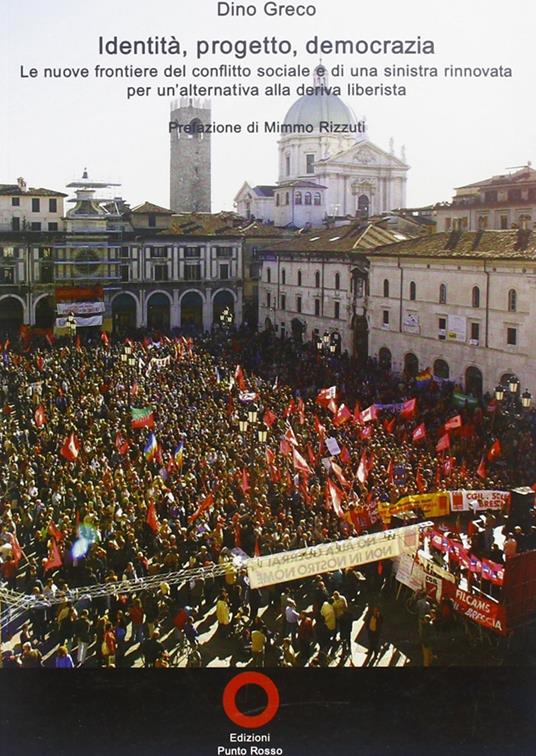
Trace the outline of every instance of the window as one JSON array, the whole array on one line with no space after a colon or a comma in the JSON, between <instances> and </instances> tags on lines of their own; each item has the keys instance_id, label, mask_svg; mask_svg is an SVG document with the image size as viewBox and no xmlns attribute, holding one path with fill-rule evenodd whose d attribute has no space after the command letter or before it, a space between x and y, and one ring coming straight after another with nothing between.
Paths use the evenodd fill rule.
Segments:
<instances>
[{"instance_id":1,"label":"window","mask_svg":"<svg viewBox=\"0 0 536 756\"><path fill-rule=\"evenodd\" d=\"M269 284L271 281L271 269L269 266L266 271L266 279Z\"/></svg>"},{"instance_id":2,"label":"window","mask_svg":"<svg viewBox=\"0 0 536 756\"><path fill-rule=\"evenodd\" d=\"M511 312L516 312L517 308L517 294L516 290L512 289L508 291L508 310Z\"/></svg>"},{"instance_id":3,"label":"window","mask_svg":"<svg viewBox=\"0 0 536 756\"><path fill-rule=\"evenodd\" d=\"M493 191L486 191L484 194L484 200L486 203L490 203L497 202L498 200L498 194L496 190L491 190Z\"/></svg>"},{"instance_id":4,"label":"window","mask_svg":"<svg viewBox=\"0 0 536 756\"><path fill-rule=\"evenodd\" d=\"M14 284L14 268L0 268L0 283L7 284Z\"/></svg>"},{"instance_id":5,"label":"window","mask_svg":"<svg viewBox=\"0 0 536 756\"><path fill-rule=\"evenodd\" d=\"M447 302L447 286L444 284L440 284L439 291L439 303L442 304L446 304Z\"/></svg>"},{"instance_id":6,"label":"window","mask_svg":"<svg viewBox=\"0 0 536 756\"><path fill-rule=\"evenodd\" d=\"M151 247L150 250L150 256L152 259L157 258L166 258L167 256L167 251L166 247Z\"/></svg>"},{"instance_id":7,"label":"window","mask_svg":"<svg viewBox=\"0 0 536 756\"><path fill-rule=\"evenodd\" d=\"M48 231L58 231L58 223L56 222L48 222Z\"/></svg>"},{"instance_id":8,"label":"window","mask_svg":"<svg viewBox=\"0 0 536 756\"><path fill-rule=\"evenodd\" d=\"M452 226L452 219L451 217L447 217L445 220L445 229L446 231L450 231Z\"/></svg>"},{"instance_id":9,"label":"window","mask_svg":"<svg viewBox=\"0 0 536 756\"><path fill-rule=\"evenodd\" d=\"M53 283L53 264L49 262L44 262L40 267L40 282L45 283Z\"/></svg>"},{"instance_id":10,"label":"window","mask_svg":"<svg viewBox=\"0 0 536 756\"><path fill-rule=\"evenodd\" d=\"M300 191L296 191L294 197L295 205L302 205L302 194Z\"/></svg>"},{"instance_id":11,"label":"window","mask_svg":"<svg viewBox=\"0 0 536 756\"><path fill-rule=\"evenodd\" d=\"M301 313L302 311L302 298L301 296L297 296L296 299L296 308L298 313Z\"/></svg>"},{"instance_id":12,"label":"window","mask_svg":"<svg viewBox=\"0 0 536 756\"><path fill-rule=\"evenodd\" d=\"M286 270L283 268L281 271L281 281L282 285L285 285L286 283Z\"/></svg>"},{"instance_id":13,"label":"window","mask_svg":"<svg viewBox=\"0 0 536 756\"><path fill-rule=\"evenodd\" d=\"M438 336L439 340L445 340L446 338L447 320L445 317L439 317L438 320Z\"/></svg>"},{"instance_id":14,"label":"window","mask_svg":"<svg viewBox=\"0 0 536 756\"><path fill-rule=\"evenodd\" d=\"M321 272L317 271L315 273L315 287L318 288L320 287L320 273Z\"/></svg>"},{"instance_id":15,"label":"window","mask_svg":"<svg viewBox=\"0 0 536 756\"><path fill-rule=\"evenodd\" d=\"M286 308L286 296L285 294L281 294L281 310L285 310Z\"/></svg>"},{"instance_id":16,"label":"window","mask_svg":"<svg viewBox=\"0 0 536 756\"><path fill-rule=\"evenodd\" d=\"M158 264L154 266L154 281L168 281L168 266L166 265ZM195 265L191 267L196 267Z\"/></svg>"},{"instance_id":17,"label":"window","mask_svg":"<svg viewBox=\"0 0 536 756\"><path fill-rule=\"evenodd\" d=\"M289 205L289 192L286 192L285 195L285 205Z\"/></svg>"},{"instance_id":18,"label":"window","mask_svg":"<svg viewBox=\"0 0 536 756\"><path fill-rule=\"evenodd\" d=\"M319 316L320 314L320 301L317 297L317 299L315 299L314 306L315 316Z\"/></svg>"},{"instance_id":19,"label":"window","mask_svg":"<svg viewBox=\"0 0 536 756\"><path fill-rule=\"evenodd\" d=\"M185 280L189 281L200 280L201 278L201 267L200 263L196 264L190 264L185 266ZM166 267L166 271L168 266L161 266ZM167 279L160 279L162 280L168 280Z\"/></svg>"},{"instance_id":20,"label":"window","mask_svg":"<svg viewBox=\"0 0 536 756\"><path fill-rule=\"evenodd\" d=\"M310 192L306 192L304 196L304 203L306 206L310 206L312 203L312 196Z\"/></svg>"},{"instance_id":21,"label":"window","mask_svg":"<svg viewBox=\"0 0 536 756\"><path fill-rule=\"evenodd\" d=\"M479 308L480 306L480 290L478 286L474 286L472 290L472 307L475 308Z\"/></svg>"},{"instance_id":22,"label":"window","mask_svg":"<svg viewBox=\"0 0 536 756\"><path fill-rule=\"evenodd\" d=\"M500 230L504 230L508 229L508 215L501 215L500 218Z\"/></svg>"},{"instance_id":23,"label":"window","mask_svg":"<svg viewBox=\"0 0 536 756\"><path fill-rule=\"evenodd\" d=\"M410 300L415 301L416 299L416 283L413 281L410 282L409 291L409 296Z\"/></svg>"},{"instance_id":24,"label":"window","mask_svg":"<svg viewBox=\"0 0 536 756\"><path fill-rule=\"evenodd\" d=\"M271 294L270 292L266 292L266 306L269 308L271 305Z\"/></svg>"},{"instance_id":25,"label":"window","mask_svg":"<svg viewBox=\"0 0 536 756\"><path fill-rule=\"evenodd\" d=\"M129 266L127 265L121 265L120 267L121 277L121 281L124 282L128 282L129 280Z\"/></svg>"},{"instance_id":26,"label":"window","mask_svg":"<svg viewBox=\"0 0 536 756\"><path fill-rule=\"evenodd\" d=\"M509 328L511 327L507 328L507 344L513 346L517 345L517 328Z\"/></svg>"},{"instance_id":27,"label":"window","mask_svg":"<svg viewBox=\"0 0 536 756\"><path fill-rule=\"evenodd\" d=\"M476 341L478 342L480 338L480 324L478 323L471 323L470 326L470 338L472 341Z\"/></svg>"},{"instance_id":28,"label":"window","mask_svg":"<svg viewBox=\"0 0 536 756\"><path fill-rule=\"evenodd\" d=\"M513 202L517 202L521 201L522 197L522 193L520 188L515 188L517 189L510 189L508 192L508 197L509 201Z\"/></svg>"},{"instance_id":29,"label":"window","mask_svg":"<svg viewBox=\"0 0 536 756\"><path fill-rule=\"evenodd\" d=\"M302 285L302 273L300 269L297 273L297 285L300 286Z\"/></svg>"},{"instance_id":30,"label":"window","mask_svg":"<svg viewBox=\"0 0 536 756\"><path fill-rule=\"evenodd\" d=\"M314 164L315 158L314 154L306 154L305 159L306 157L306 173L309 174L314 174Z\"/></svg>"},{"instance_id":31,"label":"window","mask_svg":"<svg viewBox=\"0 0 536 756\"><path fill-rule=\"evenodd\" d=\"M148 217L148 226L153 228L156 227L156 215L154 214L149 214Z\"/></svg>"},{"instance_id":32,"label":"window","mask_svg":"<svg viewBox=\"0 0 536 756\"><path fill-rule=\"evenodd\" d=\"M389 297L389 280L387 279L385 279L383 283L383 296L385 297Z\"/></svg>"},{"instance_id":33,"label":"window","mask_svg":"<svg viewBox=\"0 0 536 756\"><path fill-rule=\"evenodd\" d=\"M313 197L314 205L316 206L320 206L321 204L321 196L320 192L315 192Z\"/></svg>"},{"instance_id":34,"label":"window","mask_svg":"<svg viewBox=\"0 0 536 756\"><path fill-rule=\"evenodd\" d=\"M121 257L124 258L128 258L129 256L129 250L128 246L122 246L121 249Z\"/></svg>"},{"instance_id":35,"label":"window","mask_svg":"<svg viewBox=\"0 0 536 756\"><path fill-rule=\"evenodd\" d=\"M15 231L19 231L20 229L20 218L16 217L12 217L12 230Z\"/></svg>"},{"instance_id":36,"label":"window","mask_svg":"<svg viewBox=\"0 0 536 756\"><path fill-rule=\"evenodd\" d=\"M17 207L20 206L20 198L18 197L12 197L11 200L11 204L13 207Z\"/></svg>"},{"instance_id":37,"label":"window","mask_svg":"<svg viewBox=\"0 0 536 756\"><path fill-rule=\"evenodd\" d=\"M200 258L201 254L201 251L199 247L186 247L185 250L184 254L185 258Z\"/></svg>"},{"instance_id":38,"label":"window","mask_svg":"<svg viewBox=\"0 0 536 756\"><path fill-rule=\"evenodd\" d=\"M336 301L334 303L334 317L335 319L339 319L340 317L340 302Z\"/></svg>"},{"instance_id":39,"label":"window","mask_svg":"<svg viewBox=\"0 0 536 756\"><path fill-rule=\"evenodd\" d=\"M480 215L478 219L478 226L479 230L483 230L487 229L488 225L488 216L486 215Z\"/></svg>"},{"instance_id":40,"label":"window","mask_svg":"<svg viewBox=\"0 0 536 756\"><path fill-rule=\"evenodd\" d=\"M12 259L16 256L15 251L13 247L2 247L4 248L0 248L0 255L4 258L8 258Z\"/></svg>"},{"instance_id":41,"label":"window","mask_svg":"<svg viewBox=\"0 0 536 756\"><path fill-rule=\"evenodd\" d=\"M335 275L335 289L338 290L340 289L340 275L341 274L337 273Z\"/></svg>"},{"instance_id":42,"label":"window","mask_svg":"<svg viewBox=\"0 0 536 756\"><path fill-rule=\"evenodd\" d=\"M280 194L278 193L276 193L276 206L280 206Z\"/></svg>"},{"instance_id":43,"label":"window","mask_svg":"<svg viewBox=\"0 0 536 756\"><path fill-rule=\"evenodd\" d=\"M49 201L49 212L54 213L58 212L57 211L57 199L55 198L50 198Z\"/></svg>"},{"instance_id":44,"label":"window","mask_svg":"<svg viewBox=\"0 0 536 756\"><path fill-rule=\"evenodd\" d=\"M383 327L385 328L389 328L390 314L388 310L383 310L382 321Z\"/></svg>"},{"instance_id":45,"label":"window","mask_svg":"<svg viewBox=\"0 0 536 756\"><path fill-rule=\"evenodd\" d=\"M32 212L39 212L40 210L40 199L38 198L32 198Z\"/></svg>"},{"instance_id":46,"label":"window","mask_svg":"<svg viewBox=\"0 0 536 756\"><path fill-rule=\"evenodd\" d=\"M50 247L41 247L43 248L39 248L39 259L42 260L48 260L52 259L52 248Z\"/></svg>"},{"instance_id":47,"label":"window","mask_svg":"<svg viewBox=\"0 0 536 756\"><path fill-rule=\"evenodd\" d=\"M31 230L34 231L41 231L41 222L31 222Z\"/></svg>"},{"instance_id":48,"label":"window","mask_svg":"<svg viewBox=\"0 0 536 756\"><path fill-rule=\"evenodd\" d=\"M222 280L228 280L229 278L229 265L227 264L220 264L219 271L219 278Z\"/></svg>"},{"instance_id":49,"label":"window","mask_svg":"<svg viewBox=\"0 0 536 756\"><path fill-rule=\"evenodd\" d=\"M289 176L290 174L290 156L288 155L286 155L285 160L285 165L286 175Z\"/></svg>"}]
</instances>

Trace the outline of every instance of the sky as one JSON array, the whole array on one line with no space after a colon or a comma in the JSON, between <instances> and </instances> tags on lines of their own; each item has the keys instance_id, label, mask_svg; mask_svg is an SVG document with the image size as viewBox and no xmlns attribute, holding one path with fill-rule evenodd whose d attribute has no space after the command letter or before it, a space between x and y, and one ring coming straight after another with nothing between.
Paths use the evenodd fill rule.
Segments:
<instances>
[{"instance_id":1,"label":"sky","mask_svg":"<svg viewBox=\"0 0 536 756\"><path fill-rule=\"evenodd\" d=\"M531 111L534 76L533 31L536 20L536 5L525 0L510 0L507 5L497 0L404 0L378 0L374 3L357 0L309 0L317 14L311 18L267 17L263 13L264 0L252 0L258 14L251 18L218 17L216 0L151 0L94 0L90 3L2 0L5 7L0 32L0 85L4 94L0 130L0 183L12 183L21 175L29 185L61 190L87 166L91 177L122 183L119 192L133 207L145 200L169 206L169 145L168 128L170 101L168 97L125 98L125 86L139 81L80 79L43 79L43 67L144 66L238 64L256 66L301 64L314 68L319 56L303 54L304 42L317 35L322 39L430 39L435 41L436 55L323 56L324 65L369 66L404 65L511 66L514 76L506 79L406 79L407 97L341 97L359 117L366 115L370 140L387 151L392 136L397 156L404 144L409 170L407 205L416 206L450 200L454 188L536 160L536 122ZM212 210L232 209L234 197L245 179L252 185L277 181L277 135L214 135L212 142ZM253 119L281 120L298 95L288 97L212 98L212 115L214 121L246 124ZM290 40L299 53L294 57L255 55L241 61L222 54L194 60L197 40L257 40L269 36ZM187 52L187 58L171 55L99 56L98 36L128 40L173 34ZM37 78L21 78L21 65L26 75L33 66L40 72ZM382 80L346 78L341 80L373 85ZM200 84L226 84L230 81L190 79ZM278 80L295 87L301 79ZM242 84L256 84L255 76Z\"/></svg>"}]
</instances>

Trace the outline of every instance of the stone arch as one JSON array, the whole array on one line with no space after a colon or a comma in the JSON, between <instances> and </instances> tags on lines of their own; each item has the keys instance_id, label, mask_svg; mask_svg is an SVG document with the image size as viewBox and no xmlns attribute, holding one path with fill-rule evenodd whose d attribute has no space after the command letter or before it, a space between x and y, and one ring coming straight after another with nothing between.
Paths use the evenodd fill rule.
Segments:
<instances>
[{"instance_id":1,"label":"stone arch","mask_svg":"<svg viewBox=\"0 0 536 756\"><path fill-rule=\"evenodd\" d=\"M219 324L220 316L224 309L227 307L233 316L233 322L234 322L236 298L235 293L228 289L219 289L212 295L212 321Z\"/></svg>"},{"instance_id":2,"label":"stone arch","mask_svg":"<svg viewBox=\"0 0 536 756\"><path fill-rule=\"evenodd\" d=\"M475 366L469 366L465 372L465 390L466 394L472 394L473 396L480 397L483 392L483 376L481 370Z\"/></svg>"},{"instance_id":3,"label":"stone arch","mask_svg":"<svg viewBox=\"0 0 536 756\"><path fill-rule=\"evenodd\" d=\"M0 297L0 336L7 334L14 336L19 332L20 326L27 322L26 313L26 306L24 301L20 296L13 294L8 294Z\"/></svg>"},{"instance_id":4,"label":"stone arch","mask_svg":"<svg viewBox=\"0 0 536 756\"><path fill-rule=\"evenodd\" d=\"M379 366L387 370L391 370L392 362L392 354L390 350L386 347L381 347L379 351L378 356Z\"/></svg>"},{"instance_id":5,"label":"stone arch","mask_svg":"<svg viewBox=\"0 0 536 756\"><path fill-rule=\"evenodd\" d=\"M204 298L198 290L192 289L187 291L181 296L179 305L180 307L180 317L181 327L194 332L203 330L203 310Z\"/></svg>"},{"instance_id":6,"label":"stone arch","mask_svg":"<svg viewBox=\"0 0 536 756\"><path fill-rule=\"evenodd\" d=\"M154 291L147 295L146 304L146 320L148 328L160 331L165 331L169 330L170 324L171 299L168 293L163 291Z\"/></svg>"},{"instance_id":7,"label":"stone arch","mask_svg":"<svg viewBox=\"0 0 536 756\"><path fill-rule=\"evenodd\" d=\"M448 363L444 360L440 358L435 360L433 367L433 372L434 376L445 379L449 379L450 375L450 369Z\"/></svg>"},{"instance_id":8,"label":"stone arch","mask_svg":"<svg viewBox=\"0 0 536 756\"><path fill-rule=\"evenodd\" d=\"M410 377L415 377L419 371L419 363L418 359L416 355L410 352L405 355L404 360L404 370Z\"/></svg>"},{"instance_id":9,"label":"stone arch","mask_svg":"<svg viewBox=\"0 0 536 756\"><path fill-rule=\"evenodd\" d=\"M113 296L111 303L112 309L113 332L123 332L135 329L139 320L138 316L139 310L139 301L132 292L124 291Z\"/></svg>"},{"instance_id":10,"label":"stone arch","mask_svg":"<svg viewBox=\"0 0 536 756\"><path fill-rule=\"evenodd\" d=\"M34 303L34 325L38 328L50 329L54 327L56 315L55 310L54 297L49 294L43 294L36 299Z\"/></svg>"}]
</instances>

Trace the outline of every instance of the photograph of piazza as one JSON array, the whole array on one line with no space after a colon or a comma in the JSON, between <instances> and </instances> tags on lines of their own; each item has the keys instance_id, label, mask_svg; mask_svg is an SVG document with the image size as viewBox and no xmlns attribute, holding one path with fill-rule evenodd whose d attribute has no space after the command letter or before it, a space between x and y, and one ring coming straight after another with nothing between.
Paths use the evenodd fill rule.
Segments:
<instances>
[{"instance_id":1,"label":"photograph of piazza","mask_svg":"<svg viewBox=\"0 0 536 756\"><path fill-rule=\"evenodd\" d=\"M212 206L211 136L194 127L212 121L211 102L182 99L172 105L170 119L193 128L169 133L169 207L146 200L132 207L119 185L94 176L90 165L72 165L73 180L64 187L33 187L32 177L0 176L0 480L0 616L2 668L361 667L445 667L533 665L536 607L536 171L529 162L510 168L490 163L490 175L453 189L451 201L408 208L405 193L412 176L405 150L372 142L349 105L333 93L300 96L283 118L287 129L273 142L275 184L248 183L237 164L233 211L219 211ZM322 133L325 120L352 126L344 133ZM326 83L326 71L320 64L314 74L316 84Z\"/></svg>"}]
</instances>

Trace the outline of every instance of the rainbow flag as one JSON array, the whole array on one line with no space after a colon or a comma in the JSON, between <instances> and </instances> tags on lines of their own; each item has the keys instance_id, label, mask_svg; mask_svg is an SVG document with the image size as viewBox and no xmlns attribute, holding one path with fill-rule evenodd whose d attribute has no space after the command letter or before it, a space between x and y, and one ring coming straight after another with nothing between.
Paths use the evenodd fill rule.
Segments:
<instances>
[{"instance_id":1,"label":"rainbow flag","mask_svg":"<svg viewBox=\"0 0 536 756\"><path fill-rule=\"evenodd\" d=\"M155 435L151 432L148 436L147 441L144 448L144 454L147 461L151 461L155 459L158 449L158 444Z\"/></svg>"},{"instance_id":2,"label":"rainbow flag","mask_svg":"<svg viewBox=\"0 0 536 756\"><path fill-rule=\"evenodd\" d=\"M433 378L432 372L428 369L419 373L418 373L415 379L417 388L424 388L428 386L432 382Z\"/></svg>"},{"instance_id":3,"label":"rainbow flag","mask_svg":"<svg viewBox=\"0 0 536 756\"><path fill-rule=\"evenodd\" d=\"M174 451L173 456L175 464L179 469L182 468L183 462L183 457L184 443L181 441Z\"/></svg>"}]
</instances>

